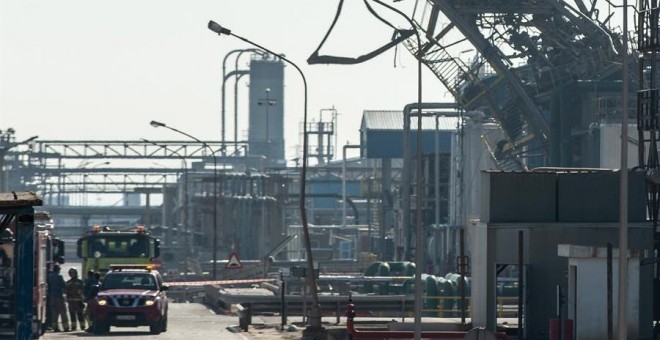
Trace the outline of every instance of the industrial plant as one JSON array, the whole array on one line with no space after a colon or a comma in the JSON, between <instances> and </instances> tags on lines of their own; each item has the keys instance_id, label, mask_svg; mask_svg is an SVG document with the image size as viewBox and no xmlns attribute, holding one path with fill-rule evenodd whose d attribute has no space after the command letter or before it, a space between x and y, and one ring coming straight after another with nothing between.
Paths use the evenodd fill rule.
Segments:
<instances>
[{"instance_id":1,"label":"industrial plant","mask_svg":"<svg viewBox=\"0 0 660 340\"><path fill-rule=\"evenodd\" d=\"M626 7L620 1L492 0L400 1L364 1L375 17L381 10L405 17L406 27L392 26L392 39L379 48L355 58L321 53L324 43L333 39L334 23L345 14L340 0L332 24L316 49L311 45L307 64L357 66L397 46L410 54L449 91L451 99L422 101L421 93L401 108L363 108L360 126L340 126L341 107L306 107L298 132L285 131L287 101L296 100L285 89L303 73L284 53L273 52L212 21L207 33L247 42L242 49L227 51L222 64L220 136L204 141L155 117L144 121L144 129L158 129L163 139L97 140L47 140L3 126L0 135L0 193L31 192L39 196L33 206L52 215L55 235L62 240L67 260L79 261L82 237L101 231L147 230L159 252L157 256L171 301L203 302L222 311L236 311L245 330L258 313L282 315L282 330L288 317L301 316L311 337L332 339L326 317L336 317L344 336L386 339L397 335L437 339L449 334L466 335L475 328L501 339L623 339L656 339L660 332L660 285L658 216L660 208L659 108L657 54L660 49L660 4L655 0L638 0ZM0 204L0 231L8 230L18 215L8 195L7 204ZM337 139L339 128L359 130L359 144L344 144ZM14 308L0 292L0 308ZM627 14L631 27L619 24ZM239 123L248 122L246 131L239 130ZM359 323L366 318L372 321L367 327ZM340 322L349 316L349 327ZM252 294L240 293L249 286Z\"/></svg>"}]
</instances>

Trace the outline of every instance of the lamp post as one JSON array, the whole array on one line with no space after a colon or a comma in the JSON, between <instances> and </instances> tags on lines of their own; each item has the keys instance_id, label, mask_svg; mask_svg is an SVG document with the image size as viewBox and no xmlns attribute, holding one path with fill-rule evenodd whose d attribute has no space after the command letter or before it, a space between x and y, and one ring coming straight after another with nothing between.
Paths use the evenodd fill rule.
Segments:
<instances>
[{"instance_id":1,"label":"lamp post","mask_svg":"<svg viewBox=\"0 0 660 340\"><path fill-rule=\"evenodd\" d=\"M380 0L373 0L377 3L395 12L403 17L412 27L416 36L417 44L417 55L415 56L417 60L417 71L418 75L417 84L417 104L418 120L416 140L416 151L417 155L416 170L416 188L417 192L416 207L415 263L416 265L414 291L415 291L414 312L414 339L421 339L422 290L422 280L421 278L424 265L423 261L422 244L423 240L422 236L423 230L421 214L421 199L422 185L421 181L422 175L422 149L421 144L422 140L421 136L422 130L422 118L421 114L422 106L422 65L421 56L422 52L421 39L413 21L409 17L399 10L387 4ZM406 191L404 195L410 195ZM407 220L410 216L404 216ZM403 180L408 181L409 177Z\"/></svg>"},{"instance_id":2,"label":"lamp post","mask_svg":"<svg viewBox=\"0 0 660 340\"><path fill-rule=\"evenodd\" d=\"M620 219L619 232L619 254L618 299L618 316L617 323L618 327L617 338L621 340L626 340L628 336L627 332L628 282L628 75L628 37L627 33L628 25L628 10L627 12L628 1L624 0L623 5L623 25L624 29L623 40L622 65L622 100L623 104L621 122L621 136L620 181L619 210Z\"/></svg>"},{"instance_id":3,"label":"lamp post","mask_svg":"<svg viewBox=\"0 0 660 340\"><path fill-rule=\"evenodd\" d=\"M212 246L213 248L212 252L213 264L212 271L214 280L217 279L217 232L218 234L217 216L217 158L213 149L205 142L189 134L160 122L151 120L150 125L156 128L163 127L188 137L202 144L205 148L209 149L213 158L214 165L213 174L213 207L212 211L213 215Z\"/></svg>"},{"instance_id":4,"label":"lamp post","mask_svg":"<svg viewBox=\"0 0 660 340\"><path fill-rule=\"evenodd\" d=\"M140 138L145 142L163 149L177 156L181 159L183 166L183 196L180 220L182 221L184 230L184 247L185 266L184 277L187 277L188 273L188 263L189 253L191 249L192 241L191 243L188 227L188 164L185 157L175 150L170 149L165 145L156 143L156 142L143 138ZM181 232L177 231L177 235Z\"/></svg>"},{"instance_id":5,"label":"lamp post","mask_svg":"<svg viewBox=\"0 0 660 340\"><path fill-rule=\"evenodd\" d=\"M300 212L307 260L307 282L310 288L313 302L309 318L309 330L314 331L322 329L320 308L318 298L318 292L312 257L311 244L308 228L307 217L305 209L305 189L307 165L308 139L306 131L303 131L303 149L302 162L300 176ZM294 63L282 55L277 54L266 48L245 38L235 34L228 29L220 25L213 21L209 21L208 28L219 35L228 35L233 36L249 44L276 56L294 67L298 72L302 79L304 87L304 106L303 129L306 129L307 123L307 84L306 79L301 69Z\"/></svg>"},{"instance_id":6,"label":"lamp post","mask_svg":"<svg viewBox=\"0 0 660 340\"><path fill-rule=\"evenodd\" d=\"M361 145L355 145L347 144L343 146L342 159L342 227L346 227L347 212L346 201L347 197L346 180L346 174L347 150L348 148L359 149ZM356 255L357 257L357 252Z\"/></svg>"}]
</instances>

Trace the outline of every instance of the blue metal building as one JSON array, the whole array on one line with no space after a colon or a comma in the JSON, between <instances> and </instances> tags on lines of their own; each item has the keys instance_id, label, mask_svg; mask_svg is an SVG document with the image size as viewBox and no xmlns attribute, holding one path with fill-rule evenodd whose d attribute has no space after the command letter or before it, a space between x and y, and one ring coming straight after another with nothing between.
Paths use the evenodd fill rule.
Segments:
<instances>
[{"instance_id":1,"label":"blue metal building","mask_svg":"<svg viewBox=\"0 0 660 340\"><path fill-rule=\"evenodd\" d=\"M389 110L364 110L360 131L361 157L372 159L384 159L403 158L403 126L404 116L403 111ZM438 117L439 152L448 155L451 151L451 144L452 134L457 130L460 119L456 117ZM436 120L435 116L423 116L422 121L422 153L426 155L435 154ZM410 140L411 154L415 154L417 134L416 130L417 124L417 118L412 116Z\"/></svg>"}]
</instances>

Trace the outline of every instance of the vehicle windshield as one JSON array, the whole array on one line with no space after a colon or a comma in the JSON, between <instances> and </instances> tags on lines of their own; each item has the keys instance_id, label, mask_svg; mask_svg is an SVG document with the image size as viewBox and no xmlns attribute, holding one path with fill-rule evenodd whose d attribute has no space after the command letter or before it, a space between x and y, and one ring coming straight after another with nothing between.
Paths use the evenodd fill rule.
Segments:
<instances>
[{"instance_id":1,"label":"vehicle windshield","mask_svg":"<svg viewBox=\"0 0 660 340\"><path fill-rule=\"evenodd\" d=\"M117 274L109 273L102 282L101 290L116 289L127 289L150 290L157 290L157 284L153 275L145 273L123 273Z\"/></svg>"},{"instance_id":2,"label":"vehicle windshield","mask_svg":"<svg viewBox=\"0 0 660 340\"><path fill-rule=\"evenodd\" d=\"M123 258L150 257L148 236L144 235L95 235L90 237L89 236L88 257L95 257L95 253L98 252L100 257L115 258Z\"/></svg>"}]
</instances>

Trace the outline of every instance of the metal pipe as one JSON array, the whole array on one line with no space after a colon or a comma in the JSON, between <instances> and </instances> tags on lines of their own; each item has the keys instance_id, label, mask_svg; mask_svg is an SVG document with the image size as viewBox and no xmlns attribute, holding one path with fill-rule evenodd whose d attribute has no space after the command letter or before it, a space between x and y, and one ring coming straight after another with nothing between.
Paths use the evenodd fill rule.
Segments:
<instances>
[{"instance_id":1,"label":"metal pipe","mask_svg":"<svg viewBox=\"0 0 660 340\"><path fill-rule=\"evenodd\" d=\"M561 285L557 284L556 287L557 318L558 320L558 337L556 337L560 340L563 340L563 330L562 309L562 298L563 300L562 294Z\"/></svg>"},{"instance_id":2,"label":"metal pipe","mask_svg":"<svg viewBox=\"0 0 660 340\"><path fill-rule=\"evenodd\" d=\"M457 104L453 103L442 103L428 102L426 103L410 103L404 106L403 111L403 158L402 181L402 206L403 204L402 212L403 216L409 216L410 212L410 199L409 195L410 187L410 123L411 116L423 116L462 117L475 119L483 116L483 113L476 111L464 112L459 112ZM405 236L404 245L404 256L410 261L409 250L409 240L407 239L410 233L410 220L404 217L402 225L403 232ZM423 113L422 109L454 109L457 111L449 112L442 111L431 113ZM416 110L414 114L412 110Z\"/></svg>"},{"instance_id":3,"label":"metal pipe","mask_svg":"<svg viewBox=\"0 0 660 340\"><path fill-rule=\"evenodd\" d=\"M627 0L624 0L623 7L623 25L622 84L623 89L622 100L623 104L621 122L621 150L620 183L619 212L620 210L619 247L619 276L618 299L618 334L617 339L622 340L627 340L627 303L628 283L627 279L628 273L628 196L628 125L628 42L628 11Z\"/></svg>"},{"instance_id":4,"label":"metal pipe","mask_svg":"<svg viewBox=\"0 0 660 340\"><path fill-rule=\"evenodd\" d=\"M465 229L461 228L459 233L460 237L460 264L459 268L460 274L460 287L459 285L460 290L461 308L461 324L465 324L466 320L466 307L465 303L466 297L465 281L466 273L466 259L464 251L464 230Z\"/></svg>"},{"instance_id":5,"label":"metal pipe","mask_svg":"<svg viewBox=\"0 0 660 340\"><path fill-rule=\"evenodd\" d=\"M608 340L613 340L613 272L613 267L612 269L613 262L613 258L612 253L613 245L610 241L607 244L607 332Z\"/></svg>"},{"instance_id":6,"label":"metal pipe","mask_svg":"<svg viewBox=\"0 0 660 340\"><path fill-rule=\"evenodd\" d=\"M439 161L440 153L439 126L439 115L436 114L435 119L435 132L434 136L435 142L435 158L434 169L435 167L434 176L435 205L435 225L439 227L440 221L440 193L439 195L440 187L439 183L440 171L440 159Z\"/></svg>"},{"instance_id":7,"label":"metal pipe","mask_svg":"<svg viewBox=\"0 0 660 340\"><path fill-rule=\"evenodd\" d=\"M223 59L222 74L221 99L221 139L223 147L222 154L225 155L225 149L224 151L225 141L225 98L225 83L227 79L226 74L226 64L227 60L232 54L237 53L241 53L247 51L256 50L254 49L237 49L231 51L227 53Z\"/></svg>"},{"instance_id":8,"label":"metal pipe","mask_svg":"<svg viewBox=\"0 0 660 340\"><path fill-rule=\"evenodd\" d=\"M562 167L536 167L528 171L533 172L613 172L613 169L595 168L584 168Z\"/></svg>"},{"instance_id":9,"label":"metal pipe","mask_svg":"<svg viewBox=\"0 0 660 340\"><path fill-rule=\"evenodd\" d=\"M421 94L418 103L407 104L404 108L404 129L403 133L404 139L403 143L404 147L403 178L403 227L406 239L404 243L405 247L405 255L410 257L409 251L410 243L409 237L410 225L409 227L410 213L410 180L409 176L410 150L409 142L410 118L412 109L416 107L418 118L418 122L416 140L417 165L416 188L417 193L416 206L416 227L415 250L416 275L415 284L415 338L420 339L419 334L421 330L422 288L421 276L424 264L423 258L422 247L423 240L422 236L423 230L421 219L421 197L422 185L421 181L422 155L421 141L422 129L422 109L436 109L457 108L456 104L452 103L421 103ZM458 116L462 114L457 112L447 113L447 116Z\"/></svg>"},{"instance_id":10,"label":"metal pipe","mask_svg":"<svg viewBox=\"0 0 660 340\"><path fill-rule=\"evenodd\" d=\"M355 145L347 144L343 146L342 155L342 161L343 159L342 166L342 227L346 227L346 214L347 210L346 203L347 196L346 189L346 150L349 148L360 148L360 145Z\"/></svg>"},{"instance_id":11,"label":"metal pipe","mask_svg":"<svg viewBox=\"0 0 660 340\"><path fill-rule=\"evenodd\" d=\"M187 133L157 121L151 121L150 125L154 127L163 127L188 137L200 143L211 152L214 164L213 173L213 210L212 208L213 218L212 243L213 271L213 280L217 279L217 235L218 231L217 214L217 184L218 179L217 172L217 159L216 152L211 148L209 144Z\"/></svg>"},{"instance_id":12,"label":"metal pipe","mask_svg":"<svg viewBox=\"0 0 660 340\"><path fill-rule=\"evenodd\" d=\"M157 143L153 141L144 138L140 138L145 142L161 148L172 153L180 158L184 167L182 175L183 181L183 196L180 219L183 224L184 232L184 253L185 262L184 269L185 267L184 277L188 276L188 262L189 252L192 247L189 234L188 225L188 164L185 157L176 150L168 148L167 145ZM94 168L99 165L111 163L109 162L104 162L91 167Z\"/></svg>"},{"instance_id":13,"label":"metal pipe","mask_svg":"<svg viewBox=\"0 0 660 340\"><path fill-rule=\"evenodd\" d=\"M386 339L409 339L416 335L426 339L464 339L468 332L454 331L425 331L417 334L413 331L364 331L355 329L354 320L356 314L354 305L351 298L349 297L346 314L347 316L347 328L348 332L352 337L357 338ZM508 336L505 333L498 332L493 333L497 339L504 340L509 340Z\"/></svg>"},{"instance_id":14,"label":"metal pipe","mask_svg":"<svg viewBox=\"0 0 660 340\"><path fill-rule=\"evenodd\" d=\"M212 21L209 21L208 28L219 35L229 35L237 38L249 44L276 56L294 67L301 77L303 82L304 92L303 145L303 149L302 162L300 174L300 200L299 204L303 231L304 236L303 240L306 248L307 264L307 272L308 284L312 293L313 303L309 320L309 329L312 331L322 329L320 308L318 298L318 291L313 263L313 257L307 219L305 198L308 146L308 137L306 129L307 125L307 107L308 101L307 92L308 94L306 77L300 68L294 63L283 55L279 55L264 47L241 36L234 34L228 29Z\"/></svg>"},{"instance_id":15,"label":"metal pipe","mask_svg":"<svg viewBox=\"0 0 660 340\"><path fill-rule=\"evenodd\" d=\"M286 283L283 275L283 271L281 269L280 271L280 275L281 285L280 290L281 288L281 331L284 331L284 327L287 323L287 312L285 296ZM267 275L267 273L264 274Z\"/></svg>"},{"instance_id":16,"label":"metal pipe","mask_svg":"<svg viewBox=\"0 0 660 340\"><path fill-rule=\"evenodd\" d=\"M523 339L524 330L523 323L523 296L524 292L523 288L524 280L523 282L524 270L524 260L523 262L524 250L523 248L524 244L523 232L521 229L518 233L518 339Z\"/></svg>"},{"instance_id":17,"label":"metal pipe","mask_svg":"<svg viewBox=\"0 0 660 340\"><path fill-rule=\"evenodd\" d=\"M238 148L238 102L238 85L240 78L245 74L236 74L235 78L234 87L234 147L236 151ZM251 48L249 49L244 49L239 51L237 56L235 59L235 70L238 70L238 64L239 60L243 53L247 52L258 53L263 51Z\"/></svg>"},{"instance_id":18,"label":"metal pipe","mask_svg":"<svg viewBox=\"0 0 660 340\"><path fill-rule=\"evenodd\" d=\"M234 149L233 154L236 154L239 149L238 144L239 139L238 138L238 84L240 80L245 74L237 74L235 78L234 89ZM247 155L247 151L245 154Z\"/></svg>"},{"instance_id":19,"label":"metal pipe","mask_svg":"<svg viewBox=\"0 0 660 340\"><path fill-rule=\"evenodd\" d=\"M417 186L416 213L416 231L415 260L416 264L415 279L415 309L414 327L415 331L414 335L415 339L421 339L421 321L422 303L421 299L422 291L422 282L421 277L423 268L422 237L423 230L421 214L421 193L422 189L421 178L422 155L421 140L422 122L419 118L417 129L417 144L416 148L417 152L417 175L416 182ZM401 11L387 4L380 0L373 0L382 6L387 8L403 17L411 26L416 37L417 45L417 53L416 57L417 61L417 110L421 112L422 106L422 47L421 38L413 20ZM409 219L409 215L404 215L404 219ZM409 195L409 192L405 192L404 197ZM408 182L408 177L403 180Z\"/></svg>"}]
</instances>

